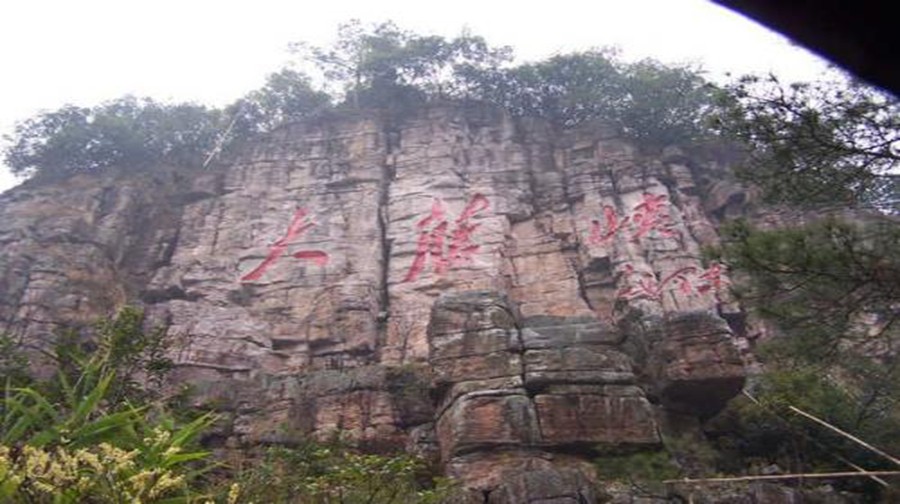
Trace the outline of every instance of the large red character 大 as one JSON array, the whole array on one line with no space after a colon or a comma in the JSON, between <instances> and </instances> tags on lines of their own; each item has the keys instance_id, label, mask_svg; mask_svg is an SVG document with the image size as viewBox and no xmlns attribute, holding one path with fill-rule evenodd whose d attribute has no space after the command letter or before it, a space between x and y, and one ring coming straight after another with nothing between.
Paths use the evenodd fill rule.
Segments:
<instances>
[{"instance_id":1,"label":"large red character \u5927","mask_svg":"<svg viewBox=\"0 0 900 504\"><path fill-rule=\"evenodd\" d=\"M269 268L283 256L290 244L298 239L309 229L316 225L311 219L307 219L306 210L301 208L295 211L293 218L285 234L271 245L266 258L255 268L240 279L242 282L259 280ZM301 250L291 255L297 259L309 260L323 268L330 258L326 252L319 250Z\"/></svg>"}]
</instances>

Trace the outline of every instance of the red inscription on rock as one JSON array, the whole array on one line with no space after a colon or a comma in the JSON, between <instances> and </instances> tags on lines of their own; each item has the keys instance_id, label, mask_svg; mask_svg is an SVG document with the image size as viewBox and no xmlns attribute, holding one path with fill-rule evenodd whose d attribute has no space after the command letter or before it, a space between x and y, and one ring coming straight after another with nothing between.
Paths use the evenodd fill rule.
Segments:
<instances>
[{"instance_id":1,"label":"red inscription on rock","mask_svg":"<svg viewBox=\"0 0 900 504\"><path fill-rule=\"evenodd\" d=\"M724 269L720 263L714 262L700 274L698 278L701 282L697 287L698 292L703 293L712 291L717 297L727 281L722 277Z\"/></svg>"},{"instance_id":2,"label":"red inscription on rock","mask_svg":"<svg viewBox=\"0 0 900 504\"><path fill-rule=\"evenodd\" d=\"M267 269L280 259L287 250L289 245L316 224L307 218L306 210L302 209L297 209L289 226L284 236L275 241L270 247L269 252L264 260L255 268L240 279L242 282L258 280L263 276ZM330 258L326 252L318 250L302 250L291 255L295 258L313 261L317 266L325 266Z\"/></svg>"},{"instance_id":3,"label":"red inscription on rock","mask_svg":"<svg viewBox=\"0 0 900 504\"><path fill-rule=\"evenodd\" d=\"M679 294L683 296L690 296L698 294L714 293L717 298L726 281L723 277L723 267L718 263L714 263L702 271L694 267L684 267L659 280L655 274L644 271L639 272L630 264L625 265L623 274L627 285L618 292L618 298L626 300L641 298L659 300L667 284L674 284Z\"/></svg>"},{"instance_id":4,"label":"red inscription on rock","mask_svg":"<svg viewBox=\"0 0 900 504\"><path fill-rule=\"evenodd\" d=\"M620 232L625 232L626 226L630 223L633 230L631 240L636 241L654 231L665 237L677 237L678 233L674 228L675 224L669 212L668 196L664 194L643 193L641 202L634 206L630 214L621 218L613 206L607 204L603 208L603 223L599 220L592 220L587 240L590 245L602 245L610 241Z\"/></svg>"},{"instance_id":5,"label":"red inscription on rock","mask_svg":"<svg viewBox=\"0 0 900 504\"><path fill-rule=\"evenodd\" d=\"M683 295L691 295L694 291L694 287L689 279L688 275L696 272L696 268L692 267L682 268L660 279L651 272L637 272L630 264L626 264L624 274L629 285L618 292L619 299L630 300L640 298L659 300L666 286L671 283L675 284L678 291Z\"/></svg>"},{"instance_id":6,"label":"red inscription on rock","mask_svg":"<svg viewBox=\"0 0 900 504\"><path fill-rule=\"evenodd\" d=\"M418 221L416 227L419 233L416 250L416 256L403 282L413 281L423 273L430 256L434 274L442 275L452 268L469 261L480 246L472 242L472 235L480 225L469 223L470 219L490 206L488 199L480 194L476 194L469 201L461 213L452 223L447 219L444 204L440 199L435 198L429 215Z\"/></svg>"},{"instance_id":7,"label":"red inscription on rock","mask_svg":"<svg viewBox=\"0 0 900 504\"><path fill-rule=\"evenodd\" d=\"M638 240L647 234L651 231L656 231L661 235L667 237L672 237L676 236L676 232L671 228L675 225L668 211L668 196L664 194L655 195L650 193L644 193L642 202L634 207L632 216L632 220L637 229L635 231L632 237L634 241Z\"/></svg>"},{"instance_id":8,"label":"red inscription on rock","mask_svg":"<svg viewBox=\"0 0 900 504\"><path fill-rule=\"evenodd\" d=\"M603 209L605 226L601 228L601 223L597 220L593 220L588 241L592 244L597 245L602 244L612 239L619 230L627 224L630 218L626 217L620 221L616 211L613 206L605 205Z\"/></svg>"}]
</instances>

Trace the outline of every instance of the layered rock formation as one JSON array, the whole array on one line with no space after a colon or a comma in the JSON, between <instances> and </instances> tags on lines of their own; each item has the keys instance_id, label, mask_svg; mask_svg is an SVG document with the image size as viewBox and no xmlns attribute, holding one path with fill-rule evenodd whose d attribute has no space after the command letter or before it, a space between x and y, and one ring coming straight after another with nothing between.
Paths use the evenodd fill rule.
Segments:
<instances>
[{"instance_id":1,"label":"layered rock formation","mask_svg":"<svg viewBox=\"0 0 900 504\"><path fill-rule=\"evenodd\" d=\"M604 453L659 449L662 431L712 415L742 387L745 371L738 348L740 313L726 299L727 274L719 265L702 260L702 247L716 243L716 221L740 204L744 194L720 179L725 170L714 156L687 155L675 150L649 156L597 125L562 132L542 122L517 120L487 107L442 106L400 120L375 113L340 115L283 128L211 171L162 169L140 176L80 176L58 184L16 189L0 197L0 329L38 343L47 339L57 324L83 324L128 302L142 304L153 321L178 338L176 380L192 384L197 401L214 401L233 418L221 437L225 446L241 446L296 435L327 438L335 434L373 449L402 446L438 460L446 472L487 502L580 502L597 498L591 459Z\"/></svg>"}]
</instances>

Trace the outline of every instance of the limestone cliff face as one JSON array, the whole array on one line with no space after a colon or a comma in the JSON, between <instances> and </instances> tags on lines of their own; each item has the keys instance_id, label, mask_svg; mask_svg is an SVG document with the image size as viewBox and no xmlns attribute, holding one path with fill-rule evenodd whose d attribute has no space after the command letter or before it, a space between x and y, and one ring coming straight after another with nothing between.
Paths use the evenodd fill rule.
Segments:
<instances>
[{"instance_id":1,"label":"limestone cliff face","mask_svg":"<svg viewBox=\"0 0 900 504\"><path fill-rule=\"evenodd\" d=\"M389 120L375 113L334 117L286 127L255 144L220 169L205 171L162 170L142 176L78 177L57 185L16 189L0 199L0 329L40 342L57 323L82 324L127 302L143 304L153 321L179 337L176 378L193 384L199 401L217 400L233 419L221 436L228 447L277 440L288 432L327 438L335 432L372 448L402 446L439 459L446 472L498 502L525 502L560 496L592 498L590 459L608 449L650 449L661 444L660 430L714 413L742 387L745 371L738 348L739 311L726 299L727 274L719 265L702 261L701 247L717 243L716 222L742 200L742 193L716 177L725 171L712 157L690 157L674 150L648 157L599 126L559 132L544 123L515 120L491 108L454 106L425 109L416 117Z\"/></svg>"}]
</instances>

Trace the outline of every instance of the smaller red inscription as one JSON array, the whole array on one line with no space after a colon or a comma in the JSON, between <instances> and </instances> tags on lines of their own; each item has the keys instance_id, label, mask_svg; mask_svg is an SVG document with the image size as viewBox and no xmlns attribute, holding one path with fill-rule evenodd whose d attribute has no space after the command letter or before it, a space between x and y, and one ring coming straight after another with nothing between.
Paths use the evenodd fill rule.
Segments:
<instances>
[{"instance_id":1,"label":"smaller red inscription","mask_svg":"<svg viewBox=\"0 0 900 504\"><path fill-rule=\"evenodd\" d=\"M629 285L618 292L619 299L630 300L640 298L646 298L656 300L660 299L667 285L671 283L675 284L678 291L684 295L692 295L693 287L687 275L696 272L696 268L692 267L682 268L659 280L655 274L645 271L637 272L631 264L626 264L624 274ZM632 277L636 275L640 276L636 280Z\"/></svg>"},{"instance_id":2,"label":"smaller red inscription","mask_svg":"<svg viewBox=\"0 0 900 504\"><path fill-rule=\"evenodd\" d=\"M717 299L720 292L728 280L723 276L724 268L720 263L713 263L707 268L701 271L694 267L684 267L659 280L655 274L644 271L637 272L631 264L625 264L623 275L625 279L626 286L619 291L618 295L620 299L628 300L643 298L659 300L668 283L674 284L679 294L683 296L690 296L700 294L713 293Z\"/></svg>"},{"instance_id":3,"label":"smaller red inscription","mask_svg":"<svg viewBox=\"0 0 900 504\"><path fill-rule=\"evenodd\" d=\"M320 267L323 267L328 264L329 258L328 254L322 251L318 250L309 250L307 251L300 251L293 254L293 257L299 259L308 259Z\"/></svg>"},{"instance_id":4,"label":"smaller red inscription","mask_svg":"<svg viewBox=\"0 0 900 504\"><path fill-rule=\"evenodd\" d=\"M599 245L612 239L619 230L627 224L630 218L626 216L624 219L620 220L614 207L610 205L605 205L603 209L605 226L601 228L601 223L597 220L592 221L591 229L588 241L590 244Z\"/></svg>"},{"instance_id":5,"label":"smaller red inscription","mask_svg":"<svg viewBox=\"0 0 900 504\"><path fill-rule=\"evenodd\" d=\"M633 231L630 239L635 242L654 231L661 236L670 238L679 236L678 230L674 229L675 224L669 212L668 196L664 194L643 193L641 202L634 206L630 215L620 217L613 205L605 205L603 209L603 222L592 219L587 241L590 245L602 245L613 239L617 233L624 231L630 221Z\"/></svg>"},{"instance_id":6,"label":"smaller red inscription","mask_svg":"<svg viewBox=\"0 0 900 504\"><path fill-rule=\"evenodd\" d=\"M725 284L725 280L723 277L724 268L719 262L713 262L709 267L702 271L698 278L701 282L697 287L698 292L702 293L711 292L718 296Z\"/></svg>"}]
</instances>

